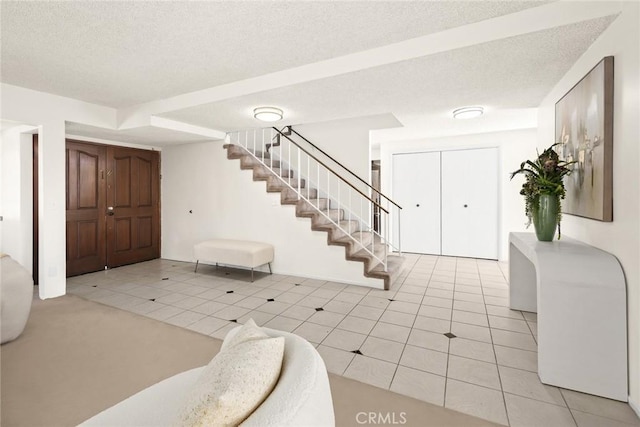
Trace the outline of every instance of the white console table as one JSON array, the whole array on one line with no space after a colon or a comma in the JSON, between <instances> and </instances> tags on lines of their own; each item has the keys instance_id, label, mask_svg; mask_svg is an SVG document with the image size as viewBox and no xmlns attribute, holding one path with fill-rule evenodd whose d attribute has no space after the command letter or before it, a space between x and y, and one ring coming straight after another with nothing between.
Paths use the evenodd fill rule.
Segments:
<instances>
[{"instance_id":1,"label":"white console table","mask_svg":"<svg viewBox=\"0 0 640 427\"><path fill-rule=\"evenodd\" d=\"M510 233L509 238L510 305L512 309L538 313L538 375L543 383L627 402L628 398L627 351L627 306L625 278L620 264L613 255L573 239L564 237L559 241L539 242L533 233Z\"/></svg>"}]
</instances>

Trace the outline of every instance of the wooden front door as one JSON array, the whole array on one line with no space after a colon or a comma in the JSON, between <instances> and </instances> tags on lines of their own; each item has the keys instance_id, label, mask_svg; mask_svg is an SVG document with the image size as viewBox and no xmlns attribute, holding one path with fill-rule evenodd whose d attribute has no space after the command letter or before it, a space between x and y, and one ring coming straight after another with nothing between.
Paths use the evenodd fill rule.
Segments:
<instances>
[{"instance_id":1,"label":"wooden front door","mask_svg":"<svg viewBox=\"0 0 640 427\"><path fill-rule=\"evenodd\" d=\"M106 167L106 148L102 146L66 141L66 176L67 185L66 198L66 221L67 277L103 269L106 264L105 227L105 212L106 200L104 175Z\"/></svg>"},{"instance_id":2,"label":"wooden front door","mask_svg":"<svg viewBox=\"0 0 640 427\"><path fill-rule=\"evenodd\" d=\"M159 176L159 152L119 147L108 147L107 152L107 258L109 268L158 258L160 253Z\"/></svg>"},{"instance_id":3,"label":"wooden front door","mask_svg":"<svg viewBox=\"0 0 640 427\"><path fill-rule=\"evenodd\" d=\"M67 181L67 277L153 259L160 257L159 165L159 152L94 144L68 140L66 145Z\"/></svg>"}]
</instances>

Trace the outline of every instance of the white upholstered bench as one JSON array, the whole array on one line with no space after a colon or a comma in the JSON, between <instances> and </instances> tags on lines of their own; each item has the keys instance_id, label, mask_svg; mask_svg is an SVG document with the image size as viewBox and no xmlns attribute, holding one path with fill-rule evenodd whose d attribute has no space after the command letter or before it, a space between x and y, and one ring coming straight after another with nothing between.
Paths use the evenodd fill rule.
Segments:
<instances>
[{"instance_id":1,"label":"white upholstered bench","mask_svg":"<svg viewBox=\"0 0 640 427\"><path fill-rule=\"evenodd\" d=\"M257 267L268 263L270 273L272 273L271 266L274 256L274 249L272 245L262 242L238 240L217 239L213 239L194 244L194 254L196 261L195 271L197 272L199 261L206 261L223 264L245 267L251 269L251 279L253 283L253 270Z\"/></svg>"}]
</instances>

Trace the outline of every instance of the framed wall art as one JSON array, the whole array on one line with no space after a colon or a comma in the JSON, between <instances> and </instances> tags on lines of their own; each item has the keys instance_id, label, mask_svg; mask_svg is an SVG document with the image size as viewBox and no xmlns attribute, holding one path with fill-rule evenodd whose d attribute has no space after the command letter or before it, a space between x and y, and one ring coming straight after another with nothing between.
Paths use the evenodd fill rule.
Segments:
<instances>
[{"instance_id":1,"label":"framed wall art","mask_svg":"<svg viewBox=\"0 0 640 427\"><path fill-rule=\"evenodd\" d=\"M613 85L614 80L613 55L604 58L564 96L555 104L555 134L556 148L561 158L568 161L577 161L572 166L572 174L565 178L566 198L563 202L563 213L609 222L613 220Z\"/></svg>"}]
</instances>

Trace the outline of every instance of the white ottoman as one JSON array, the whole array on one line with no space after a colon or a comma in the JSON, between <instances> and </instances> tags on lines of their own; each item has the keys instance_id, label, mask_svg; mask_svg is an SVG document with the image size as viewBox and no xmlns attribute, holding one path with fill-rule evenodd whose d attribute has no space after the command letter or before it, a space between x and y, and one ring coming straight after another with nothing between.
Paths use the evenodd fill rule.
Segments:
<instances>
[{"instance_id":1,"label":"white ottoman","mask_svg":"<svg viewBox=\"0 0 640 427\"><path fill-rule=\"evenodd\" d=\"M199 261L204 261L215 262L217 267L218 263L250 268L252 273L252 283L254 268L268 263L270 274L272 272L270 263L274 260L274 249L272 245L262 242L238 240L218 239L213 239L194 244L194 256L197 261L195 269L196 273Z\"/></svg>"}]
</instances>

